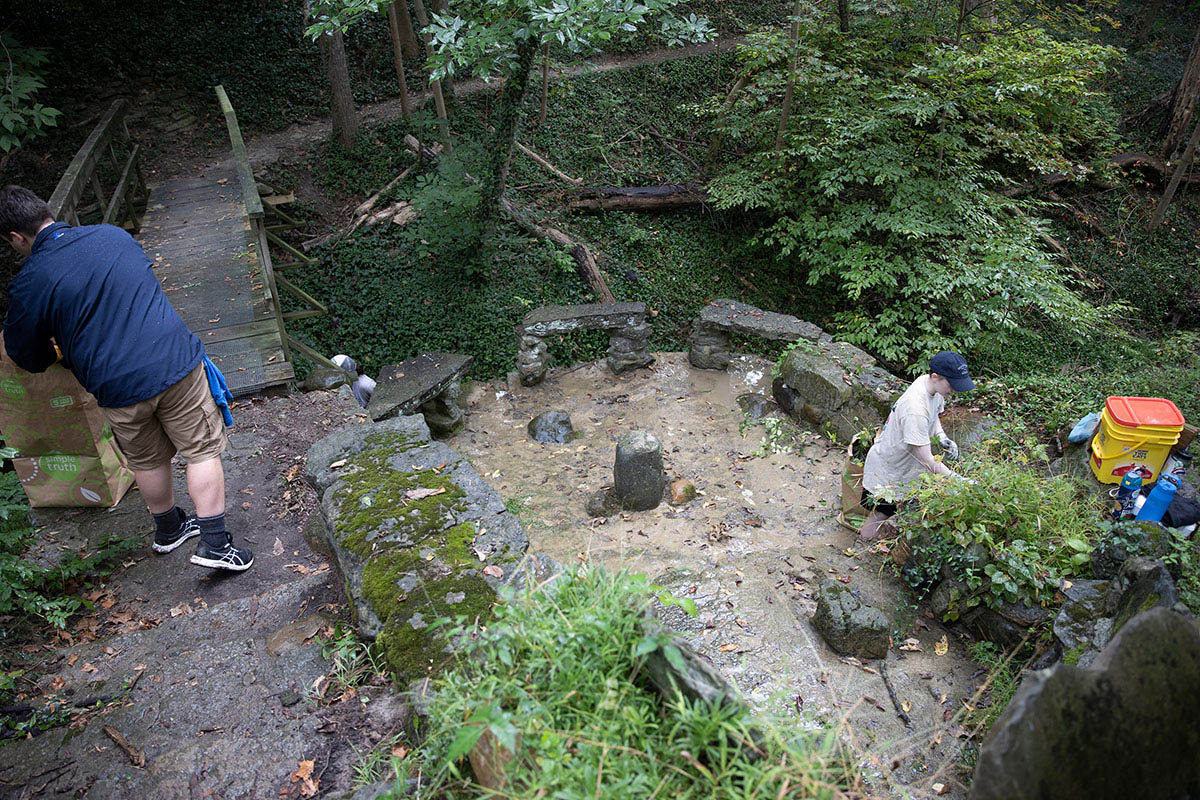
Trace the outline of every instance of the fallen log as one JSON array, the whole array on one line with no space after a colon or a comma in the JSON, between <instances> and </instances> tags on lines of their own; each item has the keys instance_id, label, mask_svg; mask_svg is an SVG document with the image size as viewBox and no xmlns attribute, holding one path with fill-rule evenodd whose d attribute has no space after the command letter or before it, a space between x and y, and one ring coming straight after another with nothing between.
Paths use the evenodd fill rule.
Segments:
<instances>
[{"instance_id":1,"label":"fallen log","mask_svg":"<svg viewBox=\"0 0 1200 800\"><path fill-rule=\"evenodd\" d=\"M1146 153L1134 152L1127 152L1117 154L1101 162L1097 162L1096 166L1108 164L1126 169L1141 168L1149 170L1164 178L1168 177L1171 171L1163 161ZM1034 180L1000 189L998 193L1006 197L1019 197L1039 189L1052 187L1067 181L1073 177L1064 172L1052 172L1044 175ZM1184 177L1185 182L1200 182L1200 175Z\"/></svg>"},{"instance_id":2,"label":"fallen log","mask_svg":"<svg viewBox=\"0 0 1200 800\"><path fill-rule=\"evenodd\" d=\"M580 190L576 199L569 201L568 207L574 210L595 211L605 210L654 211L693 207L706 204L711 199L704 184L665 184L645 187L603 187Z\"/></svg>"}]
</instances>

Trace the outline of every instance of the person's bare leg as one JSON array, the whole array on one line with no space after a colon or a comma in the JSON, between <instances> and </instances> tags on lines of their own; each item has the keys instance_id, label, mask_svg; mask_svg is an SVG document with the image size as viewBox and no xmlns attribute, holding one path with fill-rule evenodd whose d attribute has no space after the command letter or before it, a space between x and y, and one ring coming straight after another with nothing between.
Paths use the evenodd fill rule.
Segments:
<instances>
[{"instance_id":1,"label":"person's bare leg","mask_svg":"<svg viewBox=\"0 0 1200 800\"><path fill-rule=\"evenodd\" d=\"M137 486L143 497L151 514L162 514L174 508L175 500L170 461L163 465L149 470L134 470Z\"/></svg>"},{"instance_id":2,"label":"person's bare leg","mask_svg":"<svg viewBox=\"0 0 1200 800\"><path fill-rule=\"evenodd\" d=\"M860 529L859 536L862 540L868 542L872 541L878 537L880 533L880 526L890 517L877 510L872 510Z\"/></svg>"},{"instance_id":3,"label":"person's bare leg","mask_svg":"<svg viewBox=\"0 0 1200 800\"><path fill-rule=\"evenodd\" d=\"M222 462L219 456L204 461L189 463L186 469L188 492L194 504L196 516L205 519L225 514L225 481Z\"/></svg>"}]
</instances>

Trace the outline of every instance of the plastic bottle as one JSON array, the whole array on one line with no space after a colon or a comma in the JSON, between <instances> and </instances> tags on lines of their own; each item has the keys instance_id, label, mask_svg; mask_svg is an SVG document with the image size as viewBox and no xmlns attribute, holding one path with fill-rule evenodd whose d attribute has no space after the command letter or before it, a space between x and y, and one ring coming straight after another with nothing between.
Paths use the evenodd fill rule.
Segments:
<instances>
[{"instance_id":1,"label":"plastic bottle","mask_svg":"<svg viewBox=\"0 0 1200 800\"><path fill-rule=\"evenodd\" d=\"M1145 521L1160 522L1167 508L1171 503L1178 489L1177 483L1169 476L1162 476L1152 491L1136 517L1137 521Z\"/></svg>"},{"instance_id":2,"label":"plastic bottle","mask_svg":"<svg viewBox=\"0 0 1200 800\"><path fill-rule=\"evenodd\" d=\"M1141 490L1143 481L1141 468L1136 467L1131 469L1124 475L1120 485L1116 490L1115 499L1112 515L1115 520L1129 519L1134 517L1134 501Z\"/></svg>"}]
</instances>

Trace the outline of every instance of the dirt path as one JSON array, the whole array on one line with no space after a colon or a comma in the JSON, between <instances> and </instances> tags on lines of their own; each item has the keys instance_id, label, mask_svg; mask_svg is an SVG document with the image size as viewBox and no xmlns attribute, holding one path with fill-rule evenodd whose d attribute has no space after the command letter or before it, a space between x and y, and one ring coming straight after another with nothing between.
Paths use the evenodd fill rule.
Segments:
<instances>
[{"instance_id":1,"label":"dirt path","mask_svg":"<svg viewBox=\"0 0 1200 800\"><path fill-rule=\"evenodd\" d=\"M309 703L300 696L331 669L316 637L344 614L341 587L326 557L309 548L302 529L316 499L301 478L301 460L309 444L333 429L365 421L360 409L326 392L238 402L226 458L229 527L255 551L255 565L246 574L220 574L188 565L191 543L163 556L153 555L145 544L130 555L118 571L86 597L95 608L77 617L36 668L38 688L20 701L37 709L69 708L45 733L0 746L0 798L79 796L94 798L274 798L299 796L300 787L289 779L301 760L311 760L322 789L349 788L358 750L369 749L393 723L387 702L371 708L353 697L334 703ZM93 548L105 535L148 540L153 527L140 496L134 491L112 510L66 510L37 513L48 559L55 550ZM115 730L145 761L138 766L117 745L105 729Z\"/></svg>"},{"instance_id":2,"label":"dirt path","mask_svg":"<svg viewBox=\"0 0 1200 800\"><path fill-rule=\"evenodd\" d=\"M869 768L889 765L880 773L925 795L933 781L952 782L929 772L954 756L958 741L945 722L974 691L974 666L955 635L907 605L906 596L879 556L868 552L834 522L844 450L815 434L806 434L794 452L757 456L765 427L751 423L743 438L738 396L753 392L768 410L771 363L750 356L736 359L728 373L694 370L683 353L658 353L654 368L614 379L601 362L558 372L537 387L490 385L475 390L465 432L450 442L509 500L517 503L534 551L547 553L566 565L585 560L644 573L678 597L691 597L700 609L697 619L674 613L671 622L755 703L835 724L845 718ZM900 723L876 664L858 664L831 651L811 624L817 582L826 575L839 578L893 621L895 645L912 635L921 651L892 650L887 660L890 677L914 724L911 730ZM587 496L611 482L616 439L631 428L648 430L661 439L668 475L693 481L703 495L689 504L593 521L583 511ZM539 444L528 438L525 425L535 414L554 409L567 409L581 438L564 445ZM934 645L946 635L950 652L938 657Z\"/></svg>"},{"instance_id":3,"label":"dirt path","mask_svg":"<svg viewBox=\"0 0 1200 800\"><path fill-rule=\"evenodd\" d=\"M633 56L602 56L568 67L557 73L554 79L629 69L731 50L746 41L744 36L724 36L710 42L678 48L664 48ZM247 142L248 155L253 167L275 162L295 149L329 137L331 133L331 125L328 119L295 124L281 131L256 137ZM397 98L359 107L361 122L366 126L373 126L401 118L401 103ZM495 91L499 85L495 82L487 83L477 78L456 82L454 90L457 97L465 96L484 91ZM431 97L428 91L422 90L409 95L414 106L425 103Z\"/></svg>"}]
</instances>

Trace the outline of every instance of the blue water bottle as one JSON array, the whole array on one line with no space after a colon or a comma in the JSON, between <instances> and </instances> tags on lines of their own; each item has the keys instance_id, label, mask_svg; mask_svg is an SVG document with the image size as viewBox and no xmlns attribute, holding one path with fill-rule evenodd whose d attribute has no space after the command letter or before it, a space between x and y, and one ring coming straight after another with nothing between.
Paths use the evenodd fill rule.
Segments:
<instances>
[{"instance_id":1,"label":"blue water bottle","mask_svg":"<svg viewBox=\"0 0 1200 800\"><path fill-rule=\"evenodd\" d=\"M1125 473L1120 485L1116 491L1112 515L1114 520L1128 519L1134 517L1134 505L1138 494L1141 490L1143 482L1142 473L1140 467L1134 467Z\"/></svg>"},{"instance_id":2,"label":"blue water bottle","mask_svg":"<svg viewBox=\"0 0 1200 800\"><path fill-rule=\"evenodd\" d=\"M1160 522L1166 510L1171 503L1179 487L1170 476L1162 476L1136 516L1136 521L1143 521Z\"/></svg>"}]
</instances>

